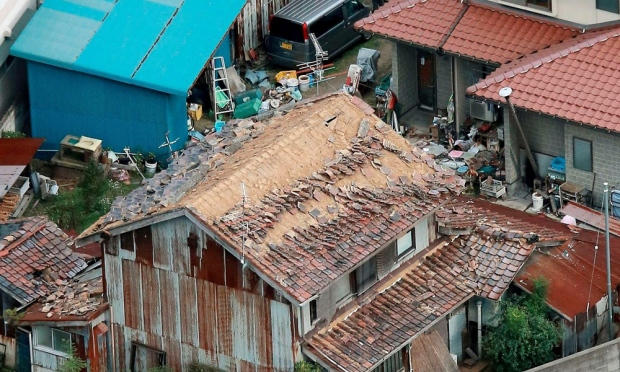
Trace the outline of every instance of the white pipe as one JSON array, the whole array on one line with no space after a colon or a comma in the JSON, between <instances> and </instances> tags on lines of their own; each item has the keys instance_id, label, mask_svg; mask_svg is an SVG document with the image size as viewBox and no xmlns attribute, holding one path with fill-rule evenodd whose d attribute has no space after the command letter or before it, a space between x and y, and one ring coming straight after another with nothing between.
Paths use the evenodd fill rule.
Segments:
<instances>
[{"instance_id":1,"label":"white pipe","mask_svg":"<svg viewBox=\"0 0 620 372\"><path fill-rule=\"evenodd\" d=\"M479 300L476 302L477 306L477 323L478 327L477 330L478 356L479 361L482 357L482 302L483 301Z\"/></svg>"},{"instance_id":2,"label":"white pipe","mask_svg":"<svg viewBox=\"0 0 620 372\"><path fill-rule=\"evenodd\" d=\"M13 29L27 9L36 9L36 2L32 0L19 0L13 6L4 19L5 20L0 21L0 31L3 38L9 38L13 36ZM9 3L11 2L7 2L6 6L10 6Z\"/></svg>"}]
</instances>

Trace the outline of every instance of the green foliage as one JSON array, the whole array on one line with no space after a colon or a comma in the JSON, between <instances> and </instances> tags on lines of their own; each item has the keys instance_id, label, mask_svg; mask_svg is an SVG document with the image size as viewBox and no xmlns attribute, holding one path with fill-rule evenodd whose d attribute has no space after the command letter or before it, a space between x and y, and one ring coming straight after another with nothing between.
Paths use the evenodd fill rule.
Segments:
<instances>
[{"instance_id":1,"label":"green foliage","mask_svg":"<svg viewBox=\"0 0 620 372\"><path fill-rule=\"evenodd\" d=\"M223 370L213 366L204 363L200 363L195 361L188 364L187 367L188 372L224 372Z\"/></svg>"},{"instance_id":2,"label":"green foliage","mask_svg":"<svg viewBox=\"0 0 620 372\"><path fill-rule=\"evenodd\" d=\"M294 367L294 372L320 372L322 371L321 367L317 364L312 362L305 361L301 361L301 362L296 363Z\"/></svg>"},{"instance_id":3,"label":"green foliage","mask_svg":"<svg viewBox=\"0 0 620 372\"><path fill-rule=\"evenodd\" d=\"M136 186L126 185L120 183L111 181L103 177L102 171L95 162L91 162L88 166L76 188L70 191L61 190L55 198L50 200L50 204L45 209L45 214L53 221L63 229L73 229L79 233L89 226L110 210L111 203L117 196L126 194Z\"/></svg>"},{"instance_id":4,"label":"green foliage","mask_svg":"<svg viewBox=\"0 0 620 372\"><path fill-rule=\"evenodd\" d=\"M26 136L24 133L16 131L4 131L2 132L1 133L0 138L25 138Z\"/></svg>"},{"instance_id":5,"label":"green foliage","mask_svg":"<svg viewBox=\"0 0 620 372\"><path fill-rule=\"evenodd\" d=\"M3 311L2 318L7 324L12 325L16 325L23 316L25 314L19 312L15 309L7 309Z\"/></svg>"},{"instance_id":6,"label":"green foliage","mask_svg":"<svg viewBox=\"0 0 620 372\"><path fill-rule=\"evenodd\" d=\"M87 362L78 357L77 351L74 345L69 343L64 346L68 352L69 356L64 362L58 369L58 372L79 372L83 369L87 367Z\"/></svg>"},{"instance_id":7,"label":"green foliage","mask_svg":"<svg viewBox=\"0 0 620 372\"><path fill-rule=\"evenodd\" d=\"M57 224L62 228L80 230L86 227L108 211L110 207L110 201L104 197L110 186L109 180L105 179L101 171L95 162L90 162L88 166L76 188L70 191L63 191L54 199L54 203L46 209L46 214Z\"/></svg>"},{"instance_id":8,"label":"green foliage","mask_svg":"<svg viewBox=\"0 0 620 372\"><path fill-rule=\"evenodd\" d=\"M533 293L514 297L506 301L499 315L499 326L489 331L483 341L483 357L489 361L497 372L514 372L526 370L554 360L553 348L558 345L561 339L560 329L549 319L545 300L547 289L547 282L543 279L536 279L534 283Z\"/></svg>"}]
</instances>

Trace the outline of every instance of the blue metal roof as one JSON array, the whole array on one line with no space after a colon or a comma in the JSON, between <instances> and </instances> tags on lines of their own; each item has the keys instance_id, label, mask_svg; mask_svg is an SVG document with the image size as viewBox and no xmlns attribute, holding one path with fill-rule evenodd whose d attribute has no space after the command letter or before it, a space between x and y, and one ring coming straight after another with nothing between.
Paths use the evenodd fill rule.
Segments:
<instances>
[{"instance_id":1,"label":"blue metal roof","mask_svg":"<svg viewBox=\"0 0 620 372\"><path fill-rule=\"evenodd\" d=\"M245 4L245 0L46 0L11 48L11 54L26 59L108 78L176 95L185 95L212 55Z\"/></svg>"}]
</instances>

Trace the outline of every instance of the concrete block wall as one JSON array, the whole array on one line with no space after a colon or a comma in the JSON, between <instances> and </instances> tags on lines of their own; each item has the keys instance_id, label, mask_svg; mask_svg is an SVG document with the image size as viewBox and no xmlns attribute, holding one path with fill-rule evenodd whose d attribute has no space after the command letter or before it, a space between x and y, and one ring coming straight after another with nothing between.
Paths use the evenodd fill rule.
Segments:
<instances>
[{"instance_id":1,"label":"concrete block wall","mask_svg":"<svg viewBox=\"0 0 620 372\"><path fill-rule=\"evenodd\" d=\"M594 190L594 205L600 206L602 202L603 182L608 182L610 187L615 185L620 182L620 135L597 129L583 125L583 126L573 123L567 123L565 127L566 169L567 181L591 189L594 176L596 172L596 178ZM573 141L574 137L592 141L593 172L589 172L573 168Z\"/></svg>"},{"instance_id":2,"label":"concrete block wall","mask_svg":"<svg viewBox=\"0 0 620 372\"><path fill-rule=\"evenodd\" d=\"M453 92L454 91L452 75L452 57L445 55L442 56L435 54L435 66L436 86L437 108L446 110L449 99Z\"/></svg>"},{"instance_id":3,"label":"concrete block wall","mask_svg":"<svg viewBox=\"0 0 620 372\"><path fill-rule=\"evenodd\" d=\"M584 371L593 372L620 372L620 339L615 340L572 355L529 370L526 372L580 372Z\"/></svg>"},{"instance_id":4,"label":"concrete block wall","mask_svg":"<svg viewBox=\"0 0 620 372\"><path fill-rule=\"evenodd\" d=\"M415 107L418 103L417 72L417 52L414 46L394 42L392 60L392 89L395 93L401 106L401 113L404 113Z\"/></svg>"},{"instance_id":5,"label":"concrete block wall","mask_svg":"<svg viewBox=\"0 0 620 372\"><path fill-rule=\"evenodd\" d=\"M552 156L564 156L565 152L565 147L563 139L564 137L564 128L567 121L529 111L525 111L517 109L517 114L530 147L532 151Z\"/></svg>"}]
</instances>

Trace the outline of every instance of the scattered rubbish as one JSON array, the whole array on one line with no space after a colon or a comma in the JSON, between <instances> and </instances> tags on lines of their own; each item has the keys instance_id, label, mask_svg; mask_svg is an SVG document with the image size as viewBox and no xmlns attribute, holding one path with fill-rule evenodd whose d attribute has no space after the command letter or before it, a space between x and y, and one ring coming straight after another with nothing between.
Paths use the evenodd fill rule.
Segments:
<instances>
[{"instance_id":1,"label":"scattered rubbish","mask_svg":"<svg viewBox=\"0 0 620 372\"><path fill-rule=\"evenodd\" d=\"M109 172L109 177L114 180L120 182L128 183L130 181L130 177L129 172L125 169L112 168Z\"/></svg>"}]
</instances>

